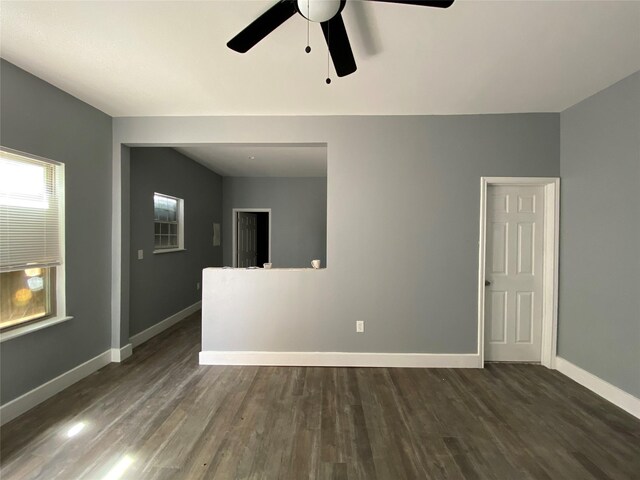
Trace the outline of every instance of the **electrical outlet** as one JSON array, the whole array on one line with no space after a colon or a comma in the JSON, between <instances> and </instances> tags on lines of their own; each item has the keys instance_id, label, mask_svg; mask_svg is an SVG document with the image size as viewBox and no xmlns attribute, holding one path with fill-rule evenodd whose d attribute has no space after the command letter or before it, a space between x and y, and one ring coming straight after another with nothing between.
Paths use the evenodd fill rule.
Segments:
<instances>
[{"instance_id":1,"label":"electrical outlet","mask_svg":"<svg viewBox=\"0 0 640 480\"><path fill-rule=\"evenodd\" d=\"M138 250L137 252L137 256L138 260L142 260L144 256L143 250Z\"/></svg>"},{"instance_id":2,"label":"electrical outlet","mask_svg":"<svg viewBox=\"0 0 640 480\"><path fill-rule=\"evenodd\" d=\"M356 321L356 332L359 333L364 333L364 321Z\"/></svg>"},{"instance_id":3,"label":"electrical outlet","mask_svg":"<svg viewBox=\"0 0 640 480\"><path fill-rule=\"evenodd\" d=\"M200 290L200 282L197 282L197 290Z\"/></svg>"}]
</instances>

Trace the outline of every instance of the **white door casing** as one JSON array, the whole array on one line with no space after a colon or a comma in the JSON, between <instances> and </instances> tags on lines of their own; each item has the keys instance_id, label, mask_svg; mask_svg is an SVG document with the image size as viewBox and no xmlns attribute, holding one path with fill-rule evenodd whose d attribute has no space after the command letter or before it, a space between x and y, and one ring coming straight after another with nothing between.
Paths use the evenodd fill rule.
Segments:
<instances>
[{"instance_id":1,"label":"white door casing","mask_svg":"<svg viewBox=\"0 0 640 480\"><path fill-rule=\"evenodd\" d=\"M487 214L485 280L485 359L489 361L508 361L537 362L541 361L543 248L544 210L544 199L543 188L539 186L514 186L490 185L487 190Z\"/></svg>"},{"instance_id":2,"label":"white door casing","mask_svg":"<svg viewBox=\"0 0 640 480\"><path fill-rule=\"evenodd\" d=\"M557 337L559 227L559 178L535 177L481 177L478 294L478 353L483 364L486 354L485 347L487 343L507 342L509 338L521 345L528 343L527 332L533 337L534 330L523 328L529 327L528 318L521 315L535 308L533 301L529 306L529 300L534 300L523 287L528 286L521 283L519 292L525 292L519 299L515 298L511 308L520 309L521 313L519 331L515 330L516 317L512 318L514 324L511 337L503 329L509 325L500 321L500 313L508 314L508 298L500 293L507 290L485 286L485 280L496 273L487 273L496 270L508 271L508 265L502 266L500 259L494 264L494 251L489 251L489 237L502 234L502 239L507 250L509 246L508 226L505 230L499 225L491 226L489 219L490 202L497 202L500 209L500 199L491 199L496 190L488 191L492 185L516 187L540 187L542 218L540 236L527 225L521 225L518 240L518 227L516 222L515 238L515 249L520 241L523 254L519 265L516 257L514 268L522 274L531 267L536 268L535 258L527 257L525 251L527 236L541 244L542 260L537 265L541 275L541 327L540 336L541 352L538 359L545 367L555 368ZM522 224L532 223L525 216L527 210L535 210L538 206L537 202L532 207L529 199L520 199L520 206L516 203L515 207ZM490 314L496 315L493 319L495 324L503 327L502 332L499 327L489 333ZM497 312L491 312L492 304L485 308L486 301L493 301L497 297ZM485 334L494 335L485 341ZM532 361L517 358L513 361ZM495 253L500 254L500 244ZM496 287L501 287L500 278ZM502 210L508 208L503 203ZM509 254L508 249L502 256ZM491 291L498 292L495 296ZM532 311L532 317L537 313ZM514 240L511 236L512 245Z\"/></svg>"},{"instance_id":3,"label":"white door casing","mask_svg":"<svg viewBox=\"0 0 640 480\"><path fill-rule=\"evenodd\" d=\"M237 214L237 266L241 268L244 267L257 266L257 213L239 212Z\"/></svg>"}]
</instances>

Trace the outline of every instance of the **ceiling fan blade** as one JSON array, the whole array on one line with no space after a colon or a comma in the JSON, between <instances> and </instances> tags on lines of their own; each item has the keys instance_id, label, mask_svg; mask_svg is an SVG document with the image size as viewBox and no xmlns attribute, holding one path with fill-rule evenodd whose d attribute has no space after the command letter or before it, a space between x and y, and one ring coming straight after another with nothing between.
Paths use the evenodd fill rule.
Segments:
<instances>
[{"instance_id":1,"label":"ceiling fan blade","mask_svg":"<svg viewBox=\"0 0 640 480\"><path fill-rule=\"evenodd\" d=\"M357 67L355 61L341 13L329 20L321 23L322 30L324 34L333 63L338 77L342 77L350 74L356 71Z\"/></svg>"},{"instance_id":2,"label":"ceiling fan blade","mask_svg":"<svg viewBox=\"0 0 640 480\"><path fill-rule=\"evenodd\" d=\"M296 4L296 0L281 0L254 21L227 43L228 48L240 53L245 53L297 12Z\"/></svg>"},{"instance_id":3,"label":"ceiling fan blade","mask_svg":"<svg viewBox=\"0 0 640 480\"><path fill-rule=\"evenodd\" d=\"M404 4L414 5L421 6L443 8L447 8L451 6L454 2L454 0L368 0L373 1L389 3Z\"/></svg>"}]
</instances>

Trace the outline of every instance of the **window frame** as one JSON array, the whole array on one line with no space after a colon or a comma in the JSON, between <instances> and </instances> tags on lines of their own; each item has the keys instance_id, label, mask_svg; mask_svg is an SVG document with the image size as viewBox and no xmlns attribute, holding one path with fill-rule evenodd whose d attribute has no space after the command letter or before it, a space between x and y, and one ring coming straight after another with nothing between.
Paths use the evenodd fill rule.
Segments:
<instances>
[{"instance_id":1,"label":"window frame","mask_svg":"<svg viewBox=\"0 0 640 480\"><path fill-rule=\"evenodd\" d=\"M52 312L44 317L25 321L18 324L6 327L0 330L0 343L60 323L70 320L74 317L68 315L66 311L66 247L65 226L66 222L65 215L66 210L65 205L66 190L65 167L64 163L6 147L0 145L0 151L49 164L54 166L59 179L58 222L60 249L60 265L45 267L55 271L49 272L50 287L48 294Z\"/></svg>"},{"instance_id":2,"label":"window frame","mask_svg":"<svg viewBox=\"0 0 640 480\"><path fill-rule=\"evenodd\" d=\"M153 198L154 202L154 214L153 219L154 229L153 246L154 244L153 254L161 254L185 251L184 232L184 199L170 195L158 192L154 192ZM155 216L155 196L159 196L175 200L177 203L176 213L177 221L177 228L178 246L176 247L158 248L155 243L155 226L157 222Z\"/></svg>"}]
</instances>

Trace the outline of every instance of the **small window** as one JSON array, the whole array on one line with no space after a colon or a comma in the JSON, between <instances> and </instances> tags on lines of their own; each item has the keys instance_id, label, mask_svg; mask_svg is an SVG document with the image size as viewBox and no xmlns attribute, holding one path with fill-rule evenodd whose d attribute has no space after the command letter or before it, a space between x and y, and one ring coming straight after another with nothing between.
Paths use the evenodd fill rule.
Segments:
<instances>
[{"instance_id":1,"label":"small window","mask_svg":"<svg viewBox=\"0 0 640 480\"><path fill-rule=\"evenodd\" d=\"M178 198L158 193L154 193L154 253L161 253L184 249L183 199Z\"/></svg>"},{"instance_id":2,"label":"small window","mask_svg":"<svg viewBox=\"0 0 640 480\"><path fill-rule=\"evenodd\" d=\"M55 317L65 317L64 284L64 166L55 162L2 148L0 152L0 331L13 330L24 325Z\"/></svg>"},{"instance_id":3,"label":"small window","mask_svg":"<svg viewBox=\"0 0 640 480\"><path fill-rule=\"evenodd\" d=\"M56 267L36 268L0 273L0 296L2 300L0 304L0 328L5 329L26 323L50 317L55 314L55 296L51 294L55 291L55 277Z\"/></svg>"}]
</instances>

